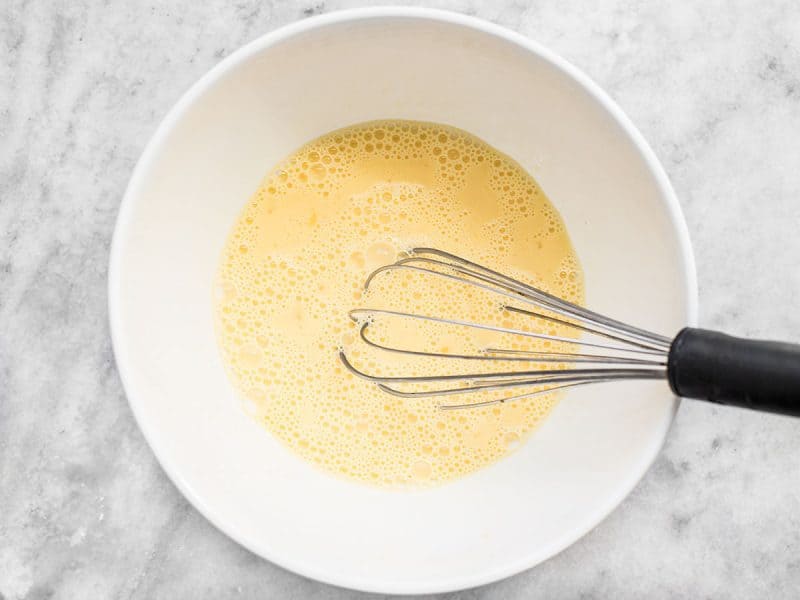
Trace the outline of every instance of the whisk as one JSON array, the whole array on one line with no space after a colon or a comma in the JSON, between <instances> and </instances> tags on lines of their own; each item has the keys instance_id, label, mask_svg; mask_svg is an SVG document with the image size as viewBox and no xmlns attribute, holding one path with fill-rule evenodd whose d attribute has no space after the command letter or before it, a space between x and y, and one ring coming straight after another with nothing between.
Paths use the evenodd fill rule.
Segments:
<instances>
[{"instance_id":1,"label":"whisk","mask_svg":"<svg viewBox=\"0 0 800 600\"><path fill-rule=\"evenodd\" d=\"M358 324L360 339L369 346L384 352L457 361L492 361L533 365L537 362L541 368L455 374L399 377L373 375L356 368L341 349L339 359L352 374L376 384L386 393L405 398L443 397L505 391L505 396L465 403L439 405L445 410L474 408L517 400L581 385L627 380L667 380L675 395L765 411L800 416L800 345L769 341L748 340L705 329L686 327L673 338L662 336L594 312L488 268L447 252L433 248L415 248L394 263L378 268L366 278L365 291L379 275L392 271L402 271L438 277L493 293L502 299L501 308L524 318L539 319L572 331L581 337L558 336L547 333L393 310L364 308L352 310L348 316ZM570 352L542 350L531 351L509 348L485 348L478 352L460 354L399 347L370 338L370 329L379 319L408 319L416 323L426 322L541 340L576 349Z\"/></svg>"}]
</instances>

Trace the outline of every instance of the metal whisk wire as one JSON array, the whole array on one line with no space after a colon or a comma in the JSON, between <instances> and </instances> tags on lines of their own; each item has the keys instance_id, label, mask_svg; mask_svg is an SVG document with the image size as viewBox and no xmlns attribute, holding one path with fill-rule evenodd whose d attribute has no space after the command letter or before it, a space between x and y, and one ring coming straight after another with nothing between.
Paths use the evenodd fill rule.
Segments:
<instances>
[{"instance_id":1,"label":"metal whisk wire","mask_svg":"<svg viewBox=\"0 0 800 600\"><path fill-rule=\"evenodd\" d=\"M384 392L404 398L437 397L481 392L504 391L523 388L536 388L517 395L464 404L444 404L439 407L448 410L480 407L526 398L580 385L630 379L666 379L666 361L671 343L670 339L604 316L480 265L444 251L432 248L414 248L407 257L372 271L365 283L365 292L379 274L398 270L436 276L494 293L504 298L502 309L517 314L539 319L608 341L588 340L400 311L364 308L352 310L348 316L359 325L359 337L370 347L403 355L468 360L558 364L560 368L483 373L398 377L385 377L369 374L354 367L342 349L339 354L341 362L354 375L377 384ZM408 319L462 327L571 345L589 350L572 352L534 351L498 348L486 348L475 354L461 354L407 349L379 343L368 336L370 326L379 318ZM396 386L442 384L438 388L406 391ZM564 363L579 363L591 365L587 368L564 368ZM515 306L512 302L531 305L535 310Z\"/></svg>"}]
</instances>

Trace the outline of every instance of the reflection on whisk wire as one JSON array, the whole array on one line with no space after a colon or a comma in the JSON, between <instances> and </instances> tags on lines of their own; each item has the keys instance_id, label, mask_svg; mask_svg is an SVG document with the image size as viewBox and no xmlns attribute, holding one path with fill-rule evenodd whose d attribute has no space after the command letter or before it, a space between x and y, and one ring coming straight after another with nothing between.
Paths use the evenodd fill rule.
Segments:
<instances>
[{"instance_id":1,"label":"reflection on whisk wire","mask_svg":"<svg viewBox=\"0 0 800 600\"><path fill-rule=\"evenodd\" d=\"M416 248L394 263L378 268L367 277L365 291L381 273L398 270L445 278L457 283L473 286L503 297L502 309L516 314L539 319L574 330L577 335L590 334L590 340L399 311L363 308L352 310L348 316L359 325L360 339L369 346L383 351L412 356L446 358L465 361L496 361L552 364L561 368L402 377L385 377L369 374L354 367L342 349L339 354L342 363L354 375L377 384L383 392L406 398L449 396L469 393L526 390L520 394L463 404L443 404L440 408L448 410L480 407L530 397L584 384L633 379L666 379L671 339L629 325L589 310L495 271L444 251L431 248ZM381 318L415 320L485 331L564 344L574 347L576 351L532 351L502 348L488 348L473 354L463 354L407 349L379 343L369 337L370 327ZM433 389L406 391L402 387L436 384Z\"/></svg>"}]
</instances>

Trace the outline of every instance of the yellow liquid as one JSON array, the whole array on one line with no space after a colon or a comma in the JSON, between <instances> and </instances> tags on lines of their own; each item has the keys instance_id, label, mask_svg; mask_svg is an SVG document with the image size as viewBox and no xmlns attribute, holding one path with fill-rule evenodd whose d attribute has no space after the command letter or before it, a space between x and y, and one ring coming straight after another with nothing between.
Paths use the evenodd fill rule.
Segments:
<instances>
[{"instance_id":1,"label":"yellow liquid","mask_svg":"<svg viewBox=\"0 0 800 600\"><path fill-rule=\"evenodd\" d=\"M582 272L560 217L531 176L512 160L467 132L436 124L404 121L364 123L325 135L288 157L269 175L241 213L223 251L217 286L216 316L219 343L228 374L242 398L245 410L294 452L323 469L363 482L399 487L447 481L489 465L514 449L548 414L557 401L557 393L466 411L440 411L439 402L458 403L487 398L463 395L443 398L408 399L391 396L345 371L337 356L342 347L357 367L376 375L399 376L542 368L533 363L490 362L411 357L371 349L361 342L347 312L358 307L385 308L564 335L571 332L545 322L500 310L502 298L437 277L410 273L379 276L367 295L361 294L366 276L377 267L394 261L399 252L422 246L443 249L535 285L571 301L583 302ZM553 343L425 323L386 321L369 327L374 340L405 348L442 352L474 352L486 347L563 350Z\"/></svg>"}]
</instances>

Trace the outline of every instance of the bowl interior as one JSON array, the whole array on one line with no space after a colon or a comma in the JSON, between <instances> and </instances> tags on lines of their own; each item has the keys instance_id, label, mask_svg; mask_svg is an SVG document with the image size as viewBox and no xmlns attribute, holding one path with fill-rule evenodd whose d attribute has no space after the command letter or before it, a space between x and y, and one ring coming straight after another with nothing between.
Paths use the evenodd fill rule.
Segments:
<instances>
[{"instance_id":1,"label":"bowl interior","mask_svg":"<svg viewBox=\"0 0 800 600\"><path fill-rule=\"evenodd\" d=\"M512 456L470 477L430 490L402 493L372 489L331 477L293 456L242 413L218 356L212 320L212 284L223 242L236 216L269 168L303 143L333 129L373 119L400 118L446 123L471 132L517 160L536 178L564 218L585 271L588 306L663 334L671 334L693 317L693 275L680 217L658 167L610 106L567 67L513 35L466 18L430 13L372 11L309 21L260 39L224 62L189 92L160 128L135 173L121 213L112 256L110 297L115 351L131 405L159 460L182 491L212 522L252 550L292 570L339 585L386 592L423 592L468 587L512 574L554 554L595 525L629 492L659 450L677 405L664 382L603 385L569 393L533 438Z\"/></svg>"}]
</instances>

